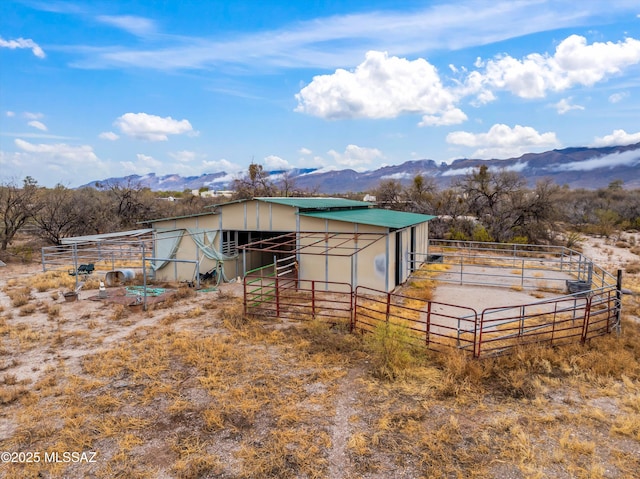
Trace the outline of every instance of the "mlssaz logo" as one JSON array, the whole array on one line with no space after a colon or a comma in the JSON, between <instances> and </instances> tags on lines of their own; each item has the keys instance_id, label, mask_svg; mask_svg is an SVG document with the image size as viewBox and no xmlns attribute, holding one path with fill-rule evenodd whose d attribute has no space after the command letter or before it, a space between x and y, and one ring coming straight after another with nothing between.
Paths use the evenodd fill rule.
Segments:
<instances>
[{"instance_id":1,"label":"mlssaz logo","mask_svg":"<svg viewBox=\"0 0 640 479\"><path fill-rule=\"evenodd\" d=\"M93 463L97 462L96 457L97 453L92 451L84 452L69 452L67 451L62 453L58 452L45 453L44 462L57 463Z\"/></svg>"}]
</instances>

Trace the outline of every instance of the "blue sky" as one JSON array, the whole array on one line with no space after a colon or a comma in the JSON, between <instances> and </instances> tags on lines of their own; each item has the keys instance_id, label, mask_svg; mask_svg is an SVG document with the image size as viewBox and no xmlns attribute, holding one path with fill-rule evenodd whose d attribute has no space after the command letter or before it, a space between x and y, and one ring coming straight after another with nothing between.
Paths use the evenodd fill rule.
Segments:
<instances>
[{"instance_id":1,"label":"blue sky","mask_svg":"<svg viewBox=\"0 0 640 479\"><path fill-rule=\"evenodd\" d=\"M636 1L473 0L458 2L357 0L312 2L278 1L103 1L5 0L0 3L0 182L19 181L28 174L47 187L59 183L71 187L107 177L149 173L191 176L222 171L234 175L254 160L269 169L301 167L368 170L413 159L502 158L566 147L640 143L640 4Z\"/></svg>"}]
</instances>

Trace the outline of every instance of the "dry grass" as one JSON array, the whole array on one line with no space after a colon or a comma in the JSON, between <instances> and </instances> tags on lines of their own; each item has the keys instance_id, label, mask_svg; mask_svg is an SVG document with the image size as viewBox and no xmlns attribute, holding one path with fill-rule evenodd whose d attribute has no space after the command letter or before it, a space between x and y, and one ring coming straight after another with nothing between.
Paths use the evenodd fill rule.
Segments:
<instances>
[{"instance_id":1,"label":"dry grass","mask_svg":"<svg viewBox=\"0 0 640 479\"><path fill-rule=\"evenodd\" d=\"M463 477L468 478L538 477L633 478L640 466L640 325L632 319L636 297L626 296L623 335L594 339L589 344L552 348L520 348L510 356L477 361L455 350L439 354L410 347L401 324L387 323L366 336L347 333L346 323L331 324L309 320L293 323L244 318L241 301L228 294L218 295L214 301L185 287L171 304L146 315L130 315L126 307L109 306L94 310L90 320L73 316L82 303L42 304L26 318L19 315L21 306L6 306L0 317L0 416L7 426L1 432L3 449L11 451L97 451L97 464L0 464L1 478L60 477L140 477L312 478ZM418 308L431 298L433 284L427 279L408 286L402 306ZM78 355L56 356L45 364L29 364L26 353L49 349L78 351ZM626 276L625 287L640 291L640 280ZM38 304L37 294L50 294L34 287L26 304ZM18 282L5 286L4 293L16 291L25 286ZM29 380L24 373L31 368L39 368Z\"/></svg>"}]
</instances>

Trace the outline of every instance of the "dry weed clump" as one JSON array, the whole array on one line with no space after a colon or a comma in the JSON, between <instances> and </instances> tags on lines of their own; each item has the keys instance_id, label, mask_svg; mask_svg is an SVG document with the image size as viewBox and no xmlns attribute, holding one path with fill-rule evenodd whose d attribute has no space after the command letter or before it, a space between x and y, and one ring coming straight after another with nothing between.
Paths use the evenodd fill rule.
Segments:
<instances>
[{"instance_id":1,"label":"dry weed clump","mask_svg":"<svg viewBox=\"0 0 640 479\"><path fill-rule=\"evenodd\" d=\"M640 261L630 261L626 264L625 269L626 274L631 274L635 275L640 273Z\"/></svg>"},{"instance_id":2,"label":"dry weed clump","mask_svg":"<svg viewBox=\"0 0 640 479\"><path fill-rule=\"evenodd\" d=\"M56 289L75 289L76 279L74 276L70 276L67 271L47 271L49 272L44 272L34 275L29 279L29 283L39 292L44 292Z\"/></svg>"},{"instance_id":3,"label":"dry weed clump","mask_svg":"<svg viewBox=\"0 0 640 479\"><path fill-rule=\"evenodd\" d=\"M22 316L27 316L32 315L36 310L38 305L30 303L32 304L24 304L21 308L20 306L19 315Z\"/></svg>"},{"instance_id":4,"label":"dry weed clump","mask_svg":"<svg viewBox=\"0 0 640 479\"><path fill-rule=\"evenodd\" d=\"M394 380L406 377L407 371L416 364L416 352L410 344L410 340L407 330L390 322L382 322L377 325L372 334L368 335L364 338L365 342L372 354L373 371L376 378L388 380Z\"/></svg>"},{"instance_id":5,"label":"dry weed clump","mask_svg":"<svg viewBox=\"0 0 640 479\"><path fill-rule=\"evenodd\" d=\"M250 320L245 316L243 304L236 300L234 303L223 306L219 310L219 317L226 326L235 329L239 329L245 326Z\"/></svg>"}]
</instances>

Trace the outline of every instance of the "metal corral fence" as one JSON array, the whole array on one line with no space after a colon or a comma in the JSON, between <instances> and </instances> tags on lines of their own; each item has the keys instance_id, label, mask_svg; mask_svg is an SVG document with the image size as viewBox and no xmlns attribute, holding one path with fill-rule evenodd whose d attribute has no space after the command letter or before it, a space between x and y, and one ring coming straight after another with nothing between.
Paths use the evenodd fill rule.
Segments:
<instances>
[{"instance_id":1,"label":"metal corral fence","mask_svg":"<svg viewBox=\"0 0 640 479\"><path fill-rule=\"evenodd\" d=\"M152 264L157 261L162 261L178 263L189 263L194 265L194 281L199 288L201 279L195 272L199 271L199 260L180 260L173 258L154 258L153 236L146 235L134 240L128 239L106 239L98 241L87 241L46 247L42 248L42 263L43 271L66 271L71 275L75 276L77 292L82 286L84 282L79 279L86 273L105 273L105 281L109 287L109 277L118 278L122 275L130 281L138 272L142 277L143 286L146 293L148 278L153 278L154 274ZM145 309L147 294L143 296ZM126 277L130 272L131 278ZM114 281L118 283L125 281Z\"/></svg>"},{"instance_id":2,"label":"metal corral fence","mask_svg":"<svg viewBox=\"0 0 640 479\"><path fill-rule=\"evenodd\" d=\"M350 321L351 330L371 333L382 327L394 329L394 335L409 344L439 351L452 348L461 349L476 358L499 355L521 345L546 343L552 345L583 343L595 337L619 331L621 306L620 281L598 267L579 253L563 248L538 247L530 245L485 245L472 248L469 243L458 242L454 246L442 244L441 258L428 258L441 264L460 265L455 283L505 286L505 278L516 279L522 287L539 287L539 281L557 281L557 290L576 280L581 285L577 292L526 304L489 307L479 312L471 307L443 303L403 294L385 292L360 286L352 292L350 284L319 281L300 281L290 273L279 275L277 263L255 270L244 279L245 313L302 319L307 318ZM431 263L426 263L417 268L413 275L421 276ZM489 270L488 274L474 271L478 266ZM519 267L518 274L503 272L505 268L512 270ZM564 273L559 278L554 275L558 272ZM442 273L442 268L432 270Z\"/></svg>"},{"instance_id":3,"label":"metal corral fence","mask_svg":"<svg viewBox=\"0 0 640 479\"><path fill-rule=\"evenodd\" d=\"M54 271L67 270L76 271L81 264L92 264L98 269L110 270L120 267L131 267L142 268L143 258L149 259L153 252L153 246L152 239L146 240L127 241L119 240L109 240L96 242L74 243L65 245L42 247L42 261L43 271Z\"/></svg>"},{"instance_id":4,"label":"metal corral fence","mask_svg":"<svg viewBox=\"0 0 640 479\"><path fill-rule=\"evenodd\" d=\"M580 293L523 305L487 308L480 312L468 307L422 300L408 296L389 293L385 294L359 286L355 291L354 302L353 329L371 333L382 326L395 328L397 337L413 345L424 345L427 349L438 350L454 347L468 352L477 358L501 354L517 346L545 343L552 345L586 342L591 338L607 334L619 327L619 300L615 290L599 291L590 296Z\"/></svg>"},{"instance_id":5,"label":"metal corral fence","mask_svg":"<svg viewBox=\"0 0 640 479\"><path fill-rule=\"evenodd\" d=\"M492 243L464 241L436 240L430 239L429 243L428 254L409 253L409 260L415 275L447 272L438 276L438 281L450 283L508 287L519 287L525 289L537 289L564 290L567 280L575 282L575 292L616 286L617 282L616 277L605 271L579 252L560 246Z\"/></svg>"},{"instance_id":6,"label":"metal corral fence","mask_svg":"<svg viewBox=\"0 0 640 479\"><path fill-rule=\"evenodd\" d=\"M373 332L381 326L393 326L404 341L417 346L423 345L430 349L439 350L443 348L453 347L473 350L476 339L476 329L478 322L478 315L472 308L431 301L393 293L386 293L366 287L358 286L355 291L352 321L352 329L364 332Z\"/></svg>"},{"instance_id":7,"label":"metal corral fence","mask_svg":"<svg viewBox=\"0 0 640 479\"><path fill-rule=\"evenodd\" d=\"M352 313L352 303L353 293L351 285L347 283L318 281L312 280L300 280L297 276L297 266L294 255L279 260L269 265L249 271L244 278L244 300L245 314L269 316L294 319L308 318L325 320L331 322L350 322Z\"/></svg>"}]
</instances>

